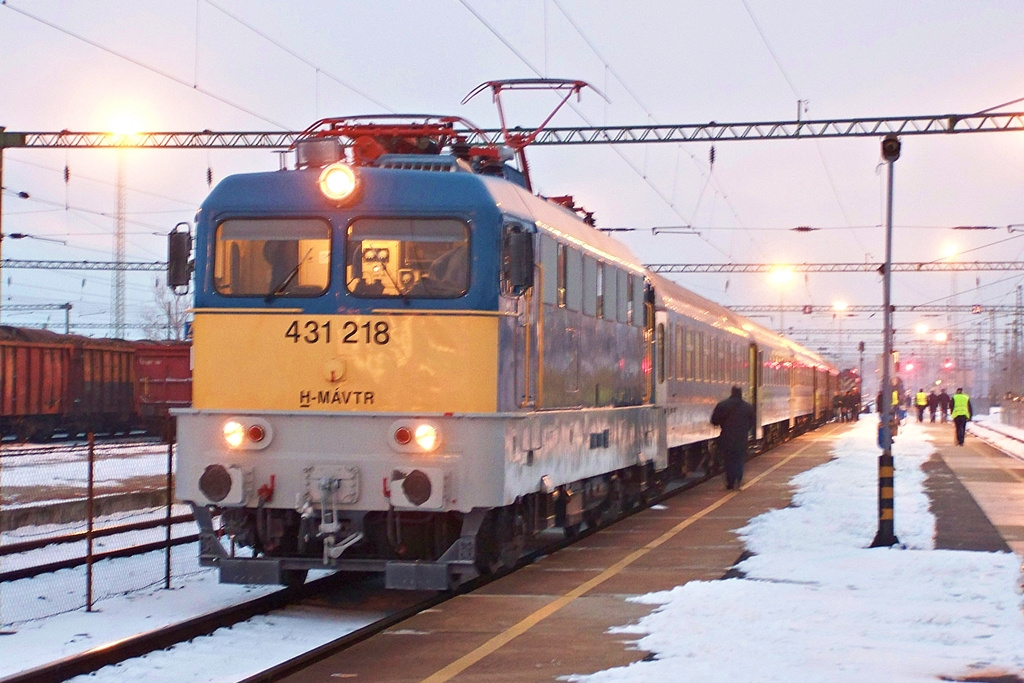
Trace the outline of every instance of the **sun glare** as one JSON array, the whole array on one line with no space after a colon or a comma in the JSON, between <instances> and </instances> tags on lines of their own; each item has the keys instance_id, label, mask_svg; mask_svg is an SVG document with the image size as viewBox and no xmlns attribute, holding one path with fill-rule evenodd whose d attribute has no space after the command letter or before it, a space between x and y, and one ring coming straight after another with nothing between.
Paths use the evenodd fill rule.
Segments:
<instances>
[{"instance_id":1,"label":"sun glare","mask_svg":"<svg viewBox=\"0 0 1024 683\"><path fill-rule=\"evenodd\" d=\"M136 117L126 114L122 114L115 117L107 135L116 145L132 145L137 144L142 128L139 121Z\"/></svg>"}]
</instances>

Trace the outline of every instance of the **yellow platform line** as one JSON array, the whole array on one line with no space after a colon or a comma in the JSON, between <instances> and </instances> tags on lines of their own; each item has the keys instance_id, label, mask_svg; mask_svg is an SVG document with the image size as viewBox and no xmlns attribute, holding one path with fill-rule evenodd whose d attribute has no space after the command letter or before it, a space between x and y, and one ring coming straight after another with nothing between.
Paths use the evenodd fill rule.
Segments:
<instances>
[{"instance_id":1,"label":"yellow platform line","mask_svg":"<svg viewBox=\"0 0 1024 683\"><path fill-rule=\"evenodd\" d=\"M756 476L738 490L731 491L703 509L684 520L662 535L626 556L593 578L583 583L537 610L503 632L493 637L483 644L425 679L422 683L442 683L450 680L494 652L586 593L615 576L633 563L669 540L694 523L733 499L740 491L751 487L815 444L815 439L764 472Z\"/></svg>"}]
</instances>

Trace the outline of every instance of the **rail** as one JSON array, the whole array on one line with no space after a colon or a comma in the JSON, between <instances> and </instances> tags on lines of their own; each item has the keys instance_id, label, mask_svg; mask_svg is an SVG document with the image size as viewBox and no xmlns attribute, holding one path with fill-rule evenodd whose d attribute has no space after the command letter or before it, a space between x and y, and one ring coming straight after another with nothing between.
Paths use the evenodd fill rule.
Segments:
<instances>
[{"instance_id":1,"label":"rail","mask_svg":"<svg viewBox=\"0 0 1024 683\"><path fill-rule=\"evenodd\" d=\"M351 581L351 575L339 572L297 587L283 589L257 599L97 648L45 665L0 679L0 683L32 683L61 681L175 645L312 597L330 592ZM281 680L391 627L407 618L456 596L476 589L585 538L601 529L638 513L709 480L721 473L722 465L707 454L700 470L665 482L649 496L603 520L595 527L557 539L550 538L525 550L512 568L472 580L453 591L435 593L425 599L406 593L410 602L374 622L282 663L243 679L245 683L264 683ZM810 425L787 435L792 439L805 432ZM757 457L767 449L757 449L750 457Z\"/></svg>"}]
</instances>

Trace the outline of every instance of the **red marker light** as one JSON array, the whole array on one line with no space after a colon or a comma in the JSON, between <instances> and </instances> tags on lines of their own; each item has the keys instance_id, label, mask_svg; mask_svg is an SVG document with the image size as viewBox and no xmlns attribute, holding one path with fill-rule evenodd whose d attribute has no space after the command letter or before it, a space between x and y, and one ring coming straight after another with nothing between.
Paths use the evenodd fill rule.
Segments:
<instances>
[{"instance_id":1,"label":"red marker light","mask_svg":"<svg viewBox=\"0 0 1024 683\"><path fill-rule=\"evenodd\" d=\"M266 435L265 429L260 424L254 424L249 427L247 431L247 435L250 441L258 443L262 441Z\"/></svg>"},{"instance_id":2,"label":"red marker light","mask_svg":"<svg viewBox=\"0 0 1024 683\"><path fill-rule=\"evenodd\" d=\"M394 434L395 441L400 445L406 445L410 443L413 436L411 430L406 427L399 427Z\"/></svg>"}]
</instances>

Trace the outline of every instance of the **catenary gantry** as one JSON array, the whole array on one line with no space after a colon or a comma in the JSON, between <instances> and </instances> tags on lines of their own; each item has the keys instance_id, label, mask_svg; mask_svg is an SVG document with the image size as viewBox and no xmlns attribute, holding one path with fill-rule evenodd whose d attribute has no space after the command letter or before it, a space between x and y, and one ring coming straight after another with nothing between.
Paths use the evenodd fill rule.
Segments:
<instances>
[{"instance_id":1,"label":"catenary gantry","mask_svg":"<svg viewBox=\"0 0 1024 683\"><path fill-rule=\"evenodd\" d=\"M696 124L550 127L541 130L531 144L535 146L558 145L680 143L816 138L866 137L965 134L974 133L1024 131L1024 112L1005 113L946 114L917 116L718 123L714 121ZM0 127L0 147L69 148L89 147L198 148L248 148L289 149L301 135L300 131L158 132L118 135L107 132L5 132ZM467 144L502 144L504 135L501 129L466 130Z\"/></svg>"}]
</instances>

